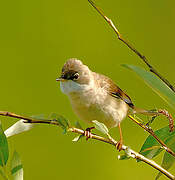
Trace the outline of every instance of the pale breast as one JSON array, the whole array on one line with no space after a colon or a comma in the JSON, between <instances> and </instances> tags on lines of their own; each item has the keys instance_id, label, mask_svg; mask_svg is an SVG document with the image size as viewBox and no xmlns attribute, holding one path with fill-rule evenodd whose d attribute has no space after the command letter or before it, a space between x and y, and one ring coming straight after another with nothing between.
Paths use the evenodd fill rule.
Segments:
<instances>
[{"instance_id":1,"label":"pale breast","mask_svg":"<svg viewBox=\"0 0 175 180\"><path fill-rule=\"evenodd\" d=\"M103 123L109 128L114 127L118 125L118 122L121 122L126 116L128 112L128 106L126 103L119 99L117 99L113 97L108 94L102 89L98 89L98 92L94 92L94 88L90 89L87 91L83 93L72 93L69 97L74 111L78 116L81 119L89 123L90 123L94 120L96 120Z\"/></svg>"}]
</instances>

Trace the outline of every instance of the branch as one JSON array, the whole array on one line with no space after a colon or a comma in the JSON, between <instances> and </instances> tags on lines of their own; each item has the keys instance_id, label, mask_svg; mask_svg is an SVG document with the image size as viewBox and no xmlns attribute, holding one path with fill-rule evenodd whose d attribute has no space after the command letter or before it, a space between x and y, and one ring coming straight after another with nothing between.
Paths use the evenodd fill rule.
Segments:
<instances>
[{"instance_id":1,"label":"branch","mask_svg":"<svg viewBox=\"0 0 175 180\"><path fill-rule=\"evenodd\" d=\"M167 146L163 141L156 136L152 129L147 126L146 126L138 121L133 117L130 115L128 115L129 118L141 127L145 130L156 139L158 143L160 143L165 150L169 153L175 157L175 153L168 147Z\"/></svg>"},{"instance_id":2,"label":"branch","mask_svg":"<svg viewBox=\"0 0 175 180\"><path fill-rule=\"evenodd\" d=\"M143 55L134 47L127 41L123 38L119 31L115 26L112 21L112 20L107 17L100 8L96 6L94 2L92 0L88 0L89 2L97 11L107 22L117 35L118 39L121 41L127 46L136 54L137 54L148 67L150 71L151 72L153 73L161 79L171 90L175 92L175 87L165 78L150 64L145 56Z\"/></svg>"},{"instance_id":3,"label":"branch","mask_svg":"<svg viewBox=\"0 0 175 180\"><path fill-rule=\"evenodd\" d=\"M156 169L162 173L170 179L173 180L175 179L175 176L170 173L155 162L154 161L147 158L135 151L131 149L124 145L122 145L122 150L125 151L126 155L135 159L142 161L151 166L155 169ZM26 120L25 123L35 123L50 124L60 126L60 124L55 120L40 120L32 118L26 117L19 115L18 115L14 113L4 111L0 111L0 115L5 116L14 117L12 118L22 119ZM104 142L113 145L115 148L117 144L117 141L116 141L112 138L111 137L109 138L108 139L98 135L91 133L90 132L89 138ZM68 130L70 132L76 133L85 136L85 131L81 129L73 127L69 127Z\"/></svg>"},{"instance_id":4,"label":"branch","mask_svg":"<svg viewBox=\"0 0 175 180\"><path fill-rule=\"evenodd\" d=\"M174 176L170 173L155 162L154 161L147 158L135 151L131 149L124 145L122 145L122 151L123 149L128 156L138 160L140 160L151 166L156 169L162 173L170 179L175 179L175 176ZM113 139L107 139L105 138L91 133L91 138L97 140L110 144L116 147L117 143L118 142ZM77 128L72 127L74 128L70 128L70 131L76 133L83 135L85 131Z\"/></svg>"}]
</instances>

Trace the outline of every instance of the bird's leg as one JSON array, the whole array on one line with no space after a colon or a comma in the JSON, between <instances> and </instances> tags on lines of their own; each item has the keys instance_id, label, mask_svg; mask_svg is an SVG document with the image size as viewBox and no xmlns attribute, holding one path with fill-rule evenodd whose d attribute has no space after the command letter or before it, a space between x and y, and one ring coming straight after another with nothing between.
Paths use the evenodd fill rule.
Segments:
<instances>
[{"instance_id":1,"label":"bird's leg","mask_svg":"<svg viewBox=\"0 0 175 180\"><path fill-rule=\"evenodd\" d=\"M87 139L91 138L91 130L95 128L96 127L89 127L91 128L87 128L84 132L84 136L86 136L86 140L89 140Z\"/></svg>"},{"instance_id":2,"label":"bird's leg","mask_svg":"<svg viewBox=\"0 0 175 180\"><path fill-rule=\"evenodd\" d=\"M122 131L120 123L120 121L118 125L120 135L120 139L117 143L116 146L117 150L121 151L122 150L123 140Z\"/></svg>"}]
</instances>

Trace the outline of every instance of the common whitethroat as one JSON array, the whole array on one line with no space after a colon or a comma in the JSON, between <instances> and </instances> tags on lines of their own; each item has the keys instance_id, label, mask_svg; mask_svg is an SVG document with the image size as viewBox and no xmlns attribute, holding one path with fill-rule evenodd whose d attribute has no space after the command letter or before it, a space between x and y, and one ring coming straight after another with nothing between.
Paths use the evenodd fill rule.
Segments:
<instances>
[{"instance_id":1,"label":"common whitethroat","mask_svg":"<svg viewBox=\"0 0 175 180\"><path fill-rule=\"evenodd\" d=\"M71 103L73 109L79 118L91 124L94 119L100 122L105 124L108 128L112 128L118 126L120 134L120 140L118 141L117 148L121 151L123 138L122 137L121 125L120 124L123 119L130 113L134 114L137 113L154 116L159 114L158 112L150 111L142 109L135 107L131 100L129 96L120 89L110 78L106 76L92 71L78 59L72 58L67 61L64 65L62 69L61 76L55 80L60 81L60 87L62 92L67 95Z\"/></svg>"}]
</instances>

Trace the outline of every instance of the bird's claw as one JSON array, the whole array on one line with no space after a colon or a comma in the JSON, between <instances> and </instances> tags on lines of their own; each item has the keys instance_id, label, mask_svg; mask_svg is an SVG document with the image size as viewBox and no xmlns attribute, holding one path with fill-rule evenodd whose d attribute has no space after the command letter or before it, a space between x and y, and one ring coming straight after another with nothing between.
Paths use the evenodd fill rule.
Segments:
<instances>
[{"instance_id":1,"label":"bird's claw","mask_svg":"<svg viewBox=\"0 0 175 180\"><path fill-rule=\"evenodd\" d=\"M84 136L86 136L86 140L89 140L87 139L92 138L91 130L95 128L96 127L89 127L91 128L87 128L84 132Z\"/></svg>"},{"instance_id":2,"label":"bird's claw","mask_svg":"<svg viewBox=\"0 0 175 180\"><path fill-rule=\"evenodd\" d=\"M122 146L123 144L122 140L119 140L116 145L117 150L120 152L122 150Z\"/></svg>"}]
</instances>

